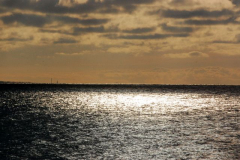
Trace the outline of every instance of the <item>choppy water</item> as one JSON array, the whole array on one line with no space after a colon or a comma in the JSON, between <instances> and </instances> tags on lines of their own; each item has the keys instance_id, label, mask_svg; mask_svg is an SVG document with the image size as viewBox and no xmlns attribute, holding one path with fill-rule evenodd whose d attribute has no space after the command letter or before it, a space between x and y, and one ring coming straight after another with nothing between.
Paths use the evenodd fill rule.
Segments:
<instances>
[{"instance_id":1,"label":"choppy water","mask_svg":"<svg viewBox=\"0 0 240 160\"><path fill-rule=\"evenodd\" d=\"M162 86L152 85L148 86L144 85L51 85L9 84L7 85L0 85L0 155L1 159L240 159L240 86Z\"/></svg>"}]
</instances>

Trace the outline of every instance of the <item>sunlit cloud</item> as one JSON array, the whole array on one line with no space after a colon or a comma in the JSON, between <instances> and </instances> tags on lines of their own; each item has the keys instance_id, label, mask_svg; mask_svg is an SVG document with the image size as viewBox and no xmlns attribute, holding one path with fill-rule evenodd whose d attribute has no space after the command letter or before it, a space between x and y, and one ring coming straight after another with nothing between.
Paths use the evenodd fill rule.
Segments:
<instances>
[{"instance_id":1,"label":"sunlit cloud","mask_svg":"<svg viewBox=\"0 0 240 160\"><path fill-rule=\"evenodd\" d=\"M88 3L86 2L89 0L59 0L58 5L61 6L68 7L72 7L77 4L77 5L82 4Z\"/></svg>"},{"instance_id":2,"label":"sunlit cloud","mask_svg":"<svg viewBox=\"0 0 240 160\"><path fill-rule=\"evenodd\" d=\"M107 52L113 53L124 54L131 54L135 55L146 54L150 52L151 52L151 48L149 47L143 46L145 47L135 46L130 46L126 47L112 47L107 50Z\"/></svg>"},{"instance_id":3,"label":"sunlit cloud","mask_svg":"<svg viewBox=\"0 0 240 160\"><path fill-rule=\"evenodd\" d=\"M166 57L173 58L200 58L198 57L206 58L210 56L208 54L196 51L192 51L194 52L184 53L179 53L171 54L167 54L163 55Z\"/></svg>"},{"instance_id":4,"label":"sunlit cloud","mask_svg":"<svg viewBox=\"0 0 240 160\"><path fill-rule=\"evenodd\" d=\"M212 42L215 43L222 43L225 44L223 43L228 44L236 44L240 43L240 34L237 34L234 39L235 40L216 40Z\"/></svg>"},{"instance_id":5,"label":"sunlit cloud","mask_svg":"<svg viewBox=\"0 0 240 160\"><path fill-rule=\"evenodd\" d=\"M83 53L65 53L61 52L59 53L55 53L56 55L65 56L79 56L85 54Z\"/></svg>"}]
</instances>

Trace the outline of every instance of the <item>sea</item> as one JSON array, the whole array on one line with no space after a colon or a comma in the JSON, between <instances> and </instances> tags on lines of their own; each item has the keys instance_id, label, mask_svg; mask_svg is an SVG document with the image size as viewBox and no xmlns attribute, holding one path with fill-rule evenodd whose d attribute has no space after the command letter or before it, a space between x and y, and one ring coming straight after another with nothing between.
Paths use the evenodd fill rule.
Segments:
<instances>
[{"instance_id":1,"label":"sea","mask_svg":"<svg viewBox=\"0 0 240 160\"><path fill-rule=\"evenodd\" d=\"M240 159L240 86L214 85L153 85L93 84L78 85L70 84L0 84L0 160L21 160L50 159L54 160L105 159L133 160L141 159L145 160L154 159L160 160L177 159L213 159L211 160L221 159L225 160Z\"/></svg>"}]
</instances>

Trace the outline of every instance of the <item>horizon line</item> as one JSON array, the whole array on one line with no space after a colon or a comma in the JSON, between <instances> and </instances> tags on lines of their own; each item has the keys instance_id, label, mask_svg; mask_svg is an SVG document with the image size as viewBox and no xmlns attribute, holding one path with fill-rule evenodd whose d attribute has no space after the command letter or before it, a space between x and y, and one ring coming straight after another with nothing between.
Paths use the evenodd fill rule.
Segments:
<instances>
[{"instance_id":1,"label":"horizon line","mask_svg":"<svg viewBox=\"0 0 240 160\"><path fill-rule=\"evenodd\" d=\"M154 83L54 83L38 82L23 82L7 81L0 81L0 84L36 84L41 85L39 84L46 85L152 85L152 86L156 85L163 86L163 85L168 86L181 86L183 85L188 86L240 86L240 84L166 84L158 83L160 84Z\"/></svg>"}]
</instances>

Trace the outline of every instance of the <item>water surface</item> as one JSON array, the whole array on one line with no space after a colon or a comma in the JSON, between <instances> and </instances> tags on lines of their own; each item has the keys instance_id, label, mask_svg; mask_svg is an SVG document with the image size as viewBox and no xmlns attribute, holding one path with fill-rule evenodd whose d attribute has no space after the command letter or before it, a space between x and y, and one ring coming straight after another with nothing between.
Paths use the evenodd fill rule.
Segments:
<instances>
[{"instance_id":1,"label":"water surface","mask_svg":"<svg viewBox=\"0 0 240 160\"><path fill-rule=\"evenodd\" d=\"M26 84L5 84L0 86L0 156L4 159L240 159L240 140L240 86L179 86L157 85L48 85Z\"/></svg>"}]
</instances>

